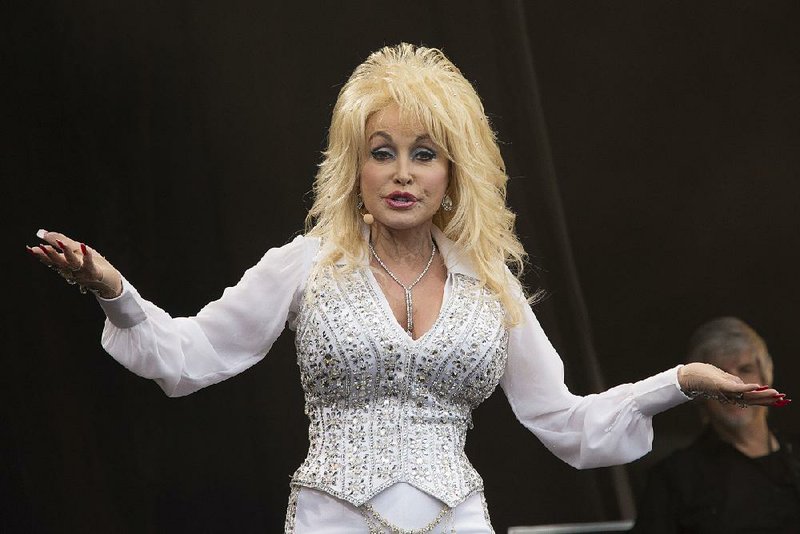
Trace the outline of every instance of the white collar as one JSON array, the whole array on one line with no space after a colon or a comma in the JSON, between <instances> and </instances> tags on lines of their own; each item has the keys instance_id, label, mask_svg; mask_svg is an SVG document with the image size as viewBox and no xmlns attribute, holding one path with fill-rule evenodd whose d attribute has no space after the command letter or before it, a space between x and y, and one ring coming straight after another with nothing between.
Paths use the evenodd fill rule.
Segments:
<instances>
[{"instance_id":1,"label":"white collar","mask_svg":"<svg viewBox=\"0 0 800 534\"><path fill-rule=\"evenodd\" d=\"M462 274L478 280L478 277L474 270L472 262L467 252L455 242L448 238L436 225L432 225L432 236L437 245L446 265L448 272Z\"/></svg>"}]
</instances>

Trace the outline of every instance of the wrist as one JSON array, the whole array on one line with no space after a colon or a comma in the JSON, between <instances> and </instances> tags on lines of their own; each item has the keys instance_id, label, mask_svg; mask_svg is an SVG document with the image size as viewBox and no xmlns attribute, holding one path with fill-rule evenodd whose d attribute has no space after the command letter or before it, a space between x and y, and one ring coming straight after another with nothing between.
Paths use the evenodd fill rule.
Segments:
<instances>
[{"instance_id":1,"label":"wrist","mask_svg":"<svg viewBox=\"0 0 800 534\"><path fill-rule=\"evenodd\" d=\"M120 296L122 292L121 285L120 288L116 290L94 290L95 294L101 298L109 300L116 298Z\"/></svg>"},{"instance_id":2,"label":"wrist","mask_svg":"<svg viewBox=\"0 0 800 534\"><path fill-rule=\"evenodd\" d=\"M688 389L687 370L686 371L687 365L680 365L677 370L677 380L679 387L684 394L688 393L689 387Z\"/></svg>"},{"instance_id":3,"label":"wrist","mask_svg":"<svg viewBox=\"0 0 800 534\"><path fill-rule=\"evenodd\" d=\"M122 278L119 272L115 270L111 272L108 277L106 270L101 270L99 278L86 283L81 284L81 292L90 291L100 298L108 300L113 299L121 295L123 290Z\"/></svg>"},{"instance_id":4,"label":"wrist","mask_svg":"<svg viewBox=\"0 0 800 534\"><path fill-rule=\"evenodd\" d=\"M113 299L118 297L122 294L123 288L121 276L115 276L113 281L104 281L104 274L98 282L100 286L92 289L98 296L104 299Z\"/></svg>"}]
</instances>

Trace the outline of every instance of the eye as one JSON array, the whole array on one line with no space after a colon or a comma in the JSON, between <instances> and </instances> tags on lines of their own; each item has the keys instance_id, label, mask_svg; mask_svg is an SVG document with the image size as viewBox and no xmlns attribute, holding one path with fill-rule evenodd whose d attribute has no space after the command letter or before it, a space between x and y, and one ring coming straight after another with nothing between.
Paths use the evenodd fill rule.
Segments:
<instances>
[{"instance_id":1,"label":"eye","mask_svg":"<svg viewBox=\"0 0 800 534\"><path fill-rule=\"evenodd\" d=\"M739 367L739 373L743 374L747 374L751 373L755 371L755 369L754 365L750 364L746 364Z\"/></svg>"},{"instance_id":2,"label":"eye","mask_svg":"<svg viewBox=\"0 0 800 534\"><path fill-rule=\"evenodd\" d=\"M394 152L386 147L378 147L380 148L373 149L370 153L372 158L378 161L385 161L394 158Z\"/></svg>"},{"instance_id":3,"label":"eye","mask_svg":"<svg viewBox=\"0 0 800 534\"><path fill-rule=\"evenodd\" d=\"M436 152L428 148L424 147L421 147L414 150L412 154L412 158L424 162L428 162L436 159Z\"/></svg>"}]
</instances>

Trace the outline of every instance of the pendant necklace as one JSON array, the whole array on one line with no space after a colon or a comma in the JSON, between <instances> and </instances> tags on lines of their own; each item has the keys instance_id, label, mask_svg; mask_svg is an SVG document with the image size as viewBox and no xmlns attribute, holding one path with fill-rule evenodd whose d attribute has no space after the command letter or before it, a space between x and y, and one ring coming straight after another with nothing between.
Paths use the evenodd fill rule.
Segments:
<instances>
[{"instance_id":1,"label":"pendant necklace","mask_svg":"<svg viewBox=\"0 0 800 534\"><path fill-rule=\"evenodd\" d=\"M404 285L399 279L386 265L377 254L371 242L368 242L369 247L372 254L381 266L394 281L404 289L407 318L407 324L406 333L411 337L413 330L413 304L412 289L425 275L428 271L432 263L436 250L435 242L431 240L432 248L431 255L425 267L413 283L408 286Z\"/></svg>"}]
</instances>

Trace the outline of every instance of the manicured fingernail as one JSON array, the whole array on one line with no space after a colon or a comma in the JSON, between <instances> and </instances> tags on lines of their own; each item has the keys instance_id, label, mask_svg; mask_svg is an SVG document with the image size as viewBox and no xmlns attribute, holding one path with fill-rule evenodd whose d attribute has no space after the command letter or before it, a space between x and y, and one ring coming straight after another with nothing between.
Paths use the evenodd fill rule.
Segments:
<instances>
[{"instance_id":1,"label":"manicured fingernail","mask_svg":"<svg viewBox=\"0 0 800 534\"><path fill-rule=\"evenodd\" d=\"M46 233L48 233L47 231L43 229L39 229L36 234L37 237L41 239L44 239Z\"/></svg>"},{"instance_id":2,"label":"manicured fingernail","mask_svg":"<svg viewBox=\"0 0 800 534\"><path fill-rule=\"evenodd\" d=\"M787 405L791 403L791 399L780 399L782 400L775 401L773 404L774 407L782 407Z\"/></svg>"},{"instance_id":3,"label":"manicured fingernail","mask_svg":"<svg viewBox=\"0 0 800 534\"><path fill-rule=\"evenodd\" d=\"M766 385L765 386L761 386L758 388L752 391L763 391L770 388L770 386Z\"/></svg>"},{"instance_id":4,"label":"manicured fingernail","mask_svg":"<svg viewBox=\"0 0 800 534\"><path fill-rule=\"evenodd\" d=\"M783 399L785 396L785 394L775 394L777 395L773 395L772 398L779 399Z\"/></svg>"},{"instance_id":5,"label":"manicured fingernail","mask_svg":"<svg viewBox=\"0 0 800 534\"><path fill-rule=\"evenodd\" d=\"M80 248L81 246L81 250L84 256L88 254L88 251L86 245L83 243L81 243Z\"/></svg>"},{"instance_id":6,"label":"manicured fingernail","mask_svg":"<svg viewBox=\"0 0 800 534\"><path fill-rule=\"evenodd\" d=\"M38 256L31 247L27 246L26 245L26 250L33 256L38 258Z\"/></svg>"},{"instance_id":7,"label":"manicured fingernail","mask_svg":"<svg viewBox=\"0 0 800 534\"><path fill-rule=\"evenodd\" d=\"M36 246L43 251L46 255L47 253L47 249L42 245L38 245Z\"/></svg>"}]
</instances>

